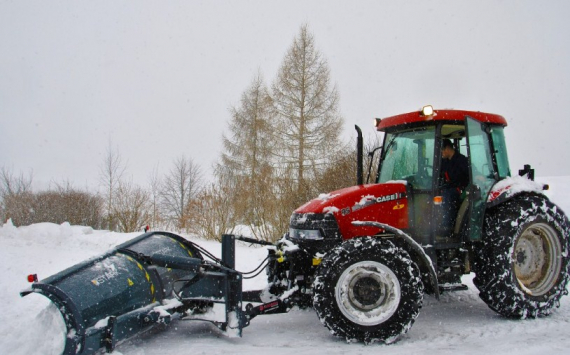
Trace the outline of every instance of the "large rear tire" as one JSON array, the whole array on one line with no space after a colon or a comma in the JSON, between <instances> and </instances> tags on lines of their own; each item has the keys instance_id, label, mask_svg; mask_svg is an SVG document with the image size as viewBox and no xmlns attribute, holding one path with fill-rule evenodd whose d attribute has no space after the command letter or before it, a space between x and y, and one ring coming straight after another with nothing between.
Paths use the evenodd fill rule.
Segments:
<instances>
[{"instance_id":1,"label":"large rear tire","mask_svg":"<svg viewBox=\"0 0 570 355\"><path fill-rule=\"evenodd\" d=\"M357 238L346 242L327 253L317 271L313 287L314 294L313 306L322 323L336 336L343 337L348 341L362 341L366 343L379 342L392 343L409 330L417 317L422 304L424 288L417 265L411 260L407 252L388 241L371 238Z\"/></svg>"},{"instance_id":2,"label":"large rear tire","mask_svg":"<svg viewBox=\"0 0 570 355\"><path fill-rule=\"evenodd\" d=\"M560 298L568 292L566 288L569 280L569 264L570 230L568 219L560 209L545 197L536 195L521 195L491 210L485 218L485 231L483 248L480 252L474 283L480 291L480 297L489 307L505 317L514 318L533 318L550 314L553 308L559 305Z\"/></svg>"}]
</instances>

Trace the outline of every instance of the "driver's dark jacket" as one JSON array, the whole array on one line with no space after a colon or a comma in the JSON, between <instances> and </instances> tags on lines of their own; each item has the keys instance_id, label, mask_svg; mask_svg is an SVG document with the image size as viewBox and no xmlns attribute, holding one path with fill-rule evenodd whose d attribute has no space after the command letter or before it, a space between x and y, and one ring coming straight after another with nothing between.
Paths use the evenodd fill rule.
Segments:
<instances>
[{"instance_id":1,"label":"driver's dark jacket","mask_svg":"<svg viewBox=\"0 0 570 355\"><path fill-rule=\"evenodd\" d=\"M468 185L469 181L468 161L466 157L458 152L455 152L451 159L442 159L441 172L440 176L441 176L444 187L449 188L456 188L462 190Z\"/></svg>"}]
</instances>

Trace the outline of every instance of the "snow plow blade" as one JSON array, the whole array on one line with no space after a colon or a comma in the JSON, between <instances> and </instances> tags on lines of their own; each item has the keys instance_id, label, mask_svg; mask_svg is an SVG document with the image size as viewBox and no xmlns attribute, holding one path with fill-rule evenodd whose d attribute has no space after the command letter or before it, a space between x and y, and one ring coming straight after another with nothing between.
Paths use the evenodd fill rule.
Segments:
<instances>
[{"instance_id":1,"label":"snow plow blade","mask_svg":"<svg viewBox=\"0 0 570 355\"><path fill-rule=\"evenodd\" d=\"M229 325L241 337L241 329L247 322L241 309L241 274L232 268L235 261L233 236L224 236L222 247L222 260L216 259L214 263L203 259L203 254L210 256L208 252L178 235L165 232L153 232L144 234L118 246L102 255L85 261L47 278L33 283L30 289L21 292L22 297L34 292L46 296L59 308L68 330L63 355L88 355L103 349L111 353L118 342L146 330L159 323L167 323L176 318L196 318L208 320L207 313L216 305L224 307L225 312L213 312L218 319L209 320L224 329Z\"/></svg>"}]
</instances>

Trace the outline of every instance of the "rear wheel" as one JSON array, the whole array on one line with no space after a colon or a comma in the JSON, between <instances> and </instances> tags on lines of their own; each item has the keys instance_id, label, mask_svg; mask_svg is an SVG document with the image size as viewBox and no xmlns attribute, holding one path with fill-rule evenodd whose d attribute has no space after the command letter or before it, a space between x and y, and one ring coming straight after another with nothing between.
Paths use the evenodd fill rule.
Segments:
<instances>
[{"instance_id":1,"label":"rear wheel","mask_svg":"<svg viewBox=\"0 0 570 355\"><path fill-rule=\"evenodd\" d=\"M407 252L388 241L381 241L371 238L357 238L344 243L327 254L317 271L314 286L313 306L322 322L333 334L344 338L348 341L363 341L367 343L378 341L390 343L396 340L409 329L418 315L423 301L423 286L417 265L412 262Z\"/></svg>"},{"instance_id":2,"label":"rear wheel","mask_svg":"<svg viewBox=\"0 0 570 355\"><path fill-rule=\"evenodd\" d=\"M532 318L549 314L554 306L558 306L560 298L569 292L565 289L569 279L569 243L570 229L568 221L563 212L545 197L533 195L528 195L515 198L492 210L486 217L483 250L479 255L477 275L474 283L480 291L480 297L490 308L507 317L518 318Z\"/></svg>"}]
</instances>

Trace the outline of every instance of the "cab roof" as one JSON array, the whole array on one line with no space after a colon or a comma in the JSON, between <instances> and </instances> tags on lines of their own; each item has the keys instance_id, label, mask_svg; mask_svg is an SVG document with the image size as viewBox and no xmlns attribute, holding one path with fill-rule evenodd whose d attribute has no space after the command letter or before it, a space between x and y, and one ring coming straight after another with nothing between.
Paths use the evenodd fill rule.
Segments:
<instances>
[{"instance_id":1,"label":"cab roof","mask_svg":"<svg viewBox=\"0 0 570 355\"><path fill-rule=\"evenodd\" d=\"M466 117L470 117L480 122L504 126L507 126L507 122L504 117L496 114L487 113L476 111L454 110L449 109L439 110L434 110L430 106L426 106L421 110L407 113L376 120L376 127L378 131L389 131L398 127L414 125L423 123L427 125L430 122L434 123L438 121L447 121L464 122Z\"/></svg>"}]
</instances>

